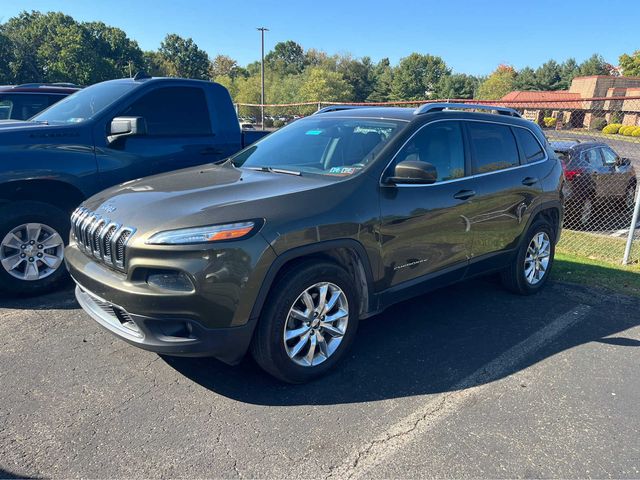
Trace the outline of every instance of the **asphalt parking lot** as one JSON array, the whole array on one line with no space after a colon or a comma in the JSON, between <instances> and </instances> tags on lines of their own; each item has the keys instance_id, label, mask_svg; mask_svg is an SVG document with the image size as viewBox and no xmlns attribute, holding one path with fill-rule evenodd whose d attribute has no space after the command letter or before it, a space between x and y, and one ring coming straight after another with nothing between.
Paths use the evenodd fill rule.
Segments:
<instances>
[{"instance_id":1,"label":"asphalt parking lot","mask_svg":"<svg viewBox=\"0 0 640 480\"><path fill-rule=\"evenodd\" d=\"M554 283L537 296L519 297L504 292L494 281L482 280L458 285L400 304L362 323L353 352L341 368L320 381L304 386L283 385L267 376L249 359L236 368L208 359L164 358L132 347L110 335L81 312L69 290L30 300L0 297L0 386L0 476L117 478L184 477L291 477L338 478L400 477L640 477L640 374L640 300Z\"/></svg>"}]
</instances>

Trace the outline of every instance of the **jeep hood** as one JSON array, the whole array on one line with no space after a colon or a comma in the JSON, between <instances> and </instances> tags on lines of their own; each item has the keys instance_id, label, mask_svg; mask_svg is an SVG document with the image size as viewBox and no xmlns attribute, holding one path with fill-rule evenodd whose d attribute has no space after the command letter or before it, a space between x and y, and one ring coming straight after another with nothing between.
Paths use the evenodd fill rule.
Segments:
<instances>
[{"instance_id":1,"label":"jeep hood","mask_svg":"<svg viewBox=\"0 0 640 480\"><path fill-rule=\"evenodd\" d=\"M270 213L290 207L299 193L319 188L330 187L334 182L316 175L295 176L287 174L238 169L228 163L221 166L210 165L191 168L130 181L103 191L84 202L83 206L110 220L136 229L139 236L146 237L158 231L239 221L269 217Z\"/></svg>"}]
</instances>

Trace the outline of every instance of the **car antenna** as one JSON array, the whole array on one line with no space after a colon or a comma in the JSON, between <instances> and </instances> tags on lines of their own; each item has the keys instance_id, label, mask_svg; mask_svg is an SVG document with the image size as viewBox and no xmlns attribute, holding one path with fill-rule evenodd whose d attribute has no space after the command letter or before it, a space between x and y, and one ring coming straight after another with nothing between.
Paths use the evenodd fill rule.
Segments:
<instances>
[{"instance_id":1,"label":"car antenna","mask_svg":"<svg viewBox=\"0 0 640 480\"><path fill-rule=\"evenodd\" d=\"M133 80L139 80L151 78L152 77L145 72L143 71L139 71L134 75Z\"/></svg>"}]
</instances>

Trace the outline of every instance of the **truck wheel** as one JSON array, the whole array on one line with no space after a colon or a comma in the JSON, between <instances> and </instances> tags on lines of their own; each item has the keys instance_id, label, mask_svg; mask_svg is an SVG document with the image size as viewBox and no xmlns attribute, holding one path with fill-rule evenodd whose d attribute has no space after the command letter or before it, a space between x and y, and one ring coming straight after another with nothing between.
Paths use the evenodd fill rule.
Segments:
<instances>
[{"instance_id":1,"label":"truck wheel","mask_svg":"<svg viewBox=\"0 0 640 480\"><path fill-rule=\"evenodd\" d=\"M548 222L539 219L527 230L514 262L502 272L502 283L509 290L515 293L526 295L537 293L547 282L554 259L555 245L553 240L555 236L553 228Z\"/></svg>"},{"instance_id":2,"label":"truck wheel","mask_svg":"<svg viewBox=\"0 0 640 480\"><path fill-rule=\"evenodd\" d=\"M312 261L300 264L280 277L271 289L252 343L252 355L262 368L280 380L291 383L304 383L324 374L338 363L351 345L358 326L358 296L351 277L345 270L332 263Z\"/></svg>"},{"instance_id":3,"label":"truck wheel","mask_svg":"<svg viewBox=\"0 0 640 480\"><path fill-rule=\"evenodd\" d=\"M67 278L66 270L63 261L64 249L70 228L69 214L51 205L39 202L22 202L7 205L0 209L0 288L16 293L29 294L38 294L51 290Z\"/></svg>"}]
</instances>

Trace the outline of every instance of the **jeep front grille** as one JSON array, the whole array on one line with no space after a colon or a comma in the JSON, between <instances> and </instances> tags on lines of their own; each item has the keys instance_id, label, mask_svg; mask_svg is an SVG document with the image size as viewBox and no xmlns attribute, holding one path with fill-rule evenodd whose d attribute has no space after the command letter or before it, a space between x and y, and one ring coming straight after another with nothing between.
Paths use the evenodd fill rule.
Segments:
<instances>
[{"instance_id":1,"label":"jeep front grille","mask_svg":"<svg viewBox=\"0 0 640 480\"><path fill-rule=\"evenodd\" d=\"M71 216L71 232L79 248L86 254L95 258L108 266L124 271L126 260L126 246L136 229L118 224L84 207L78 207Z\"/></svg>"}]
</instances>

